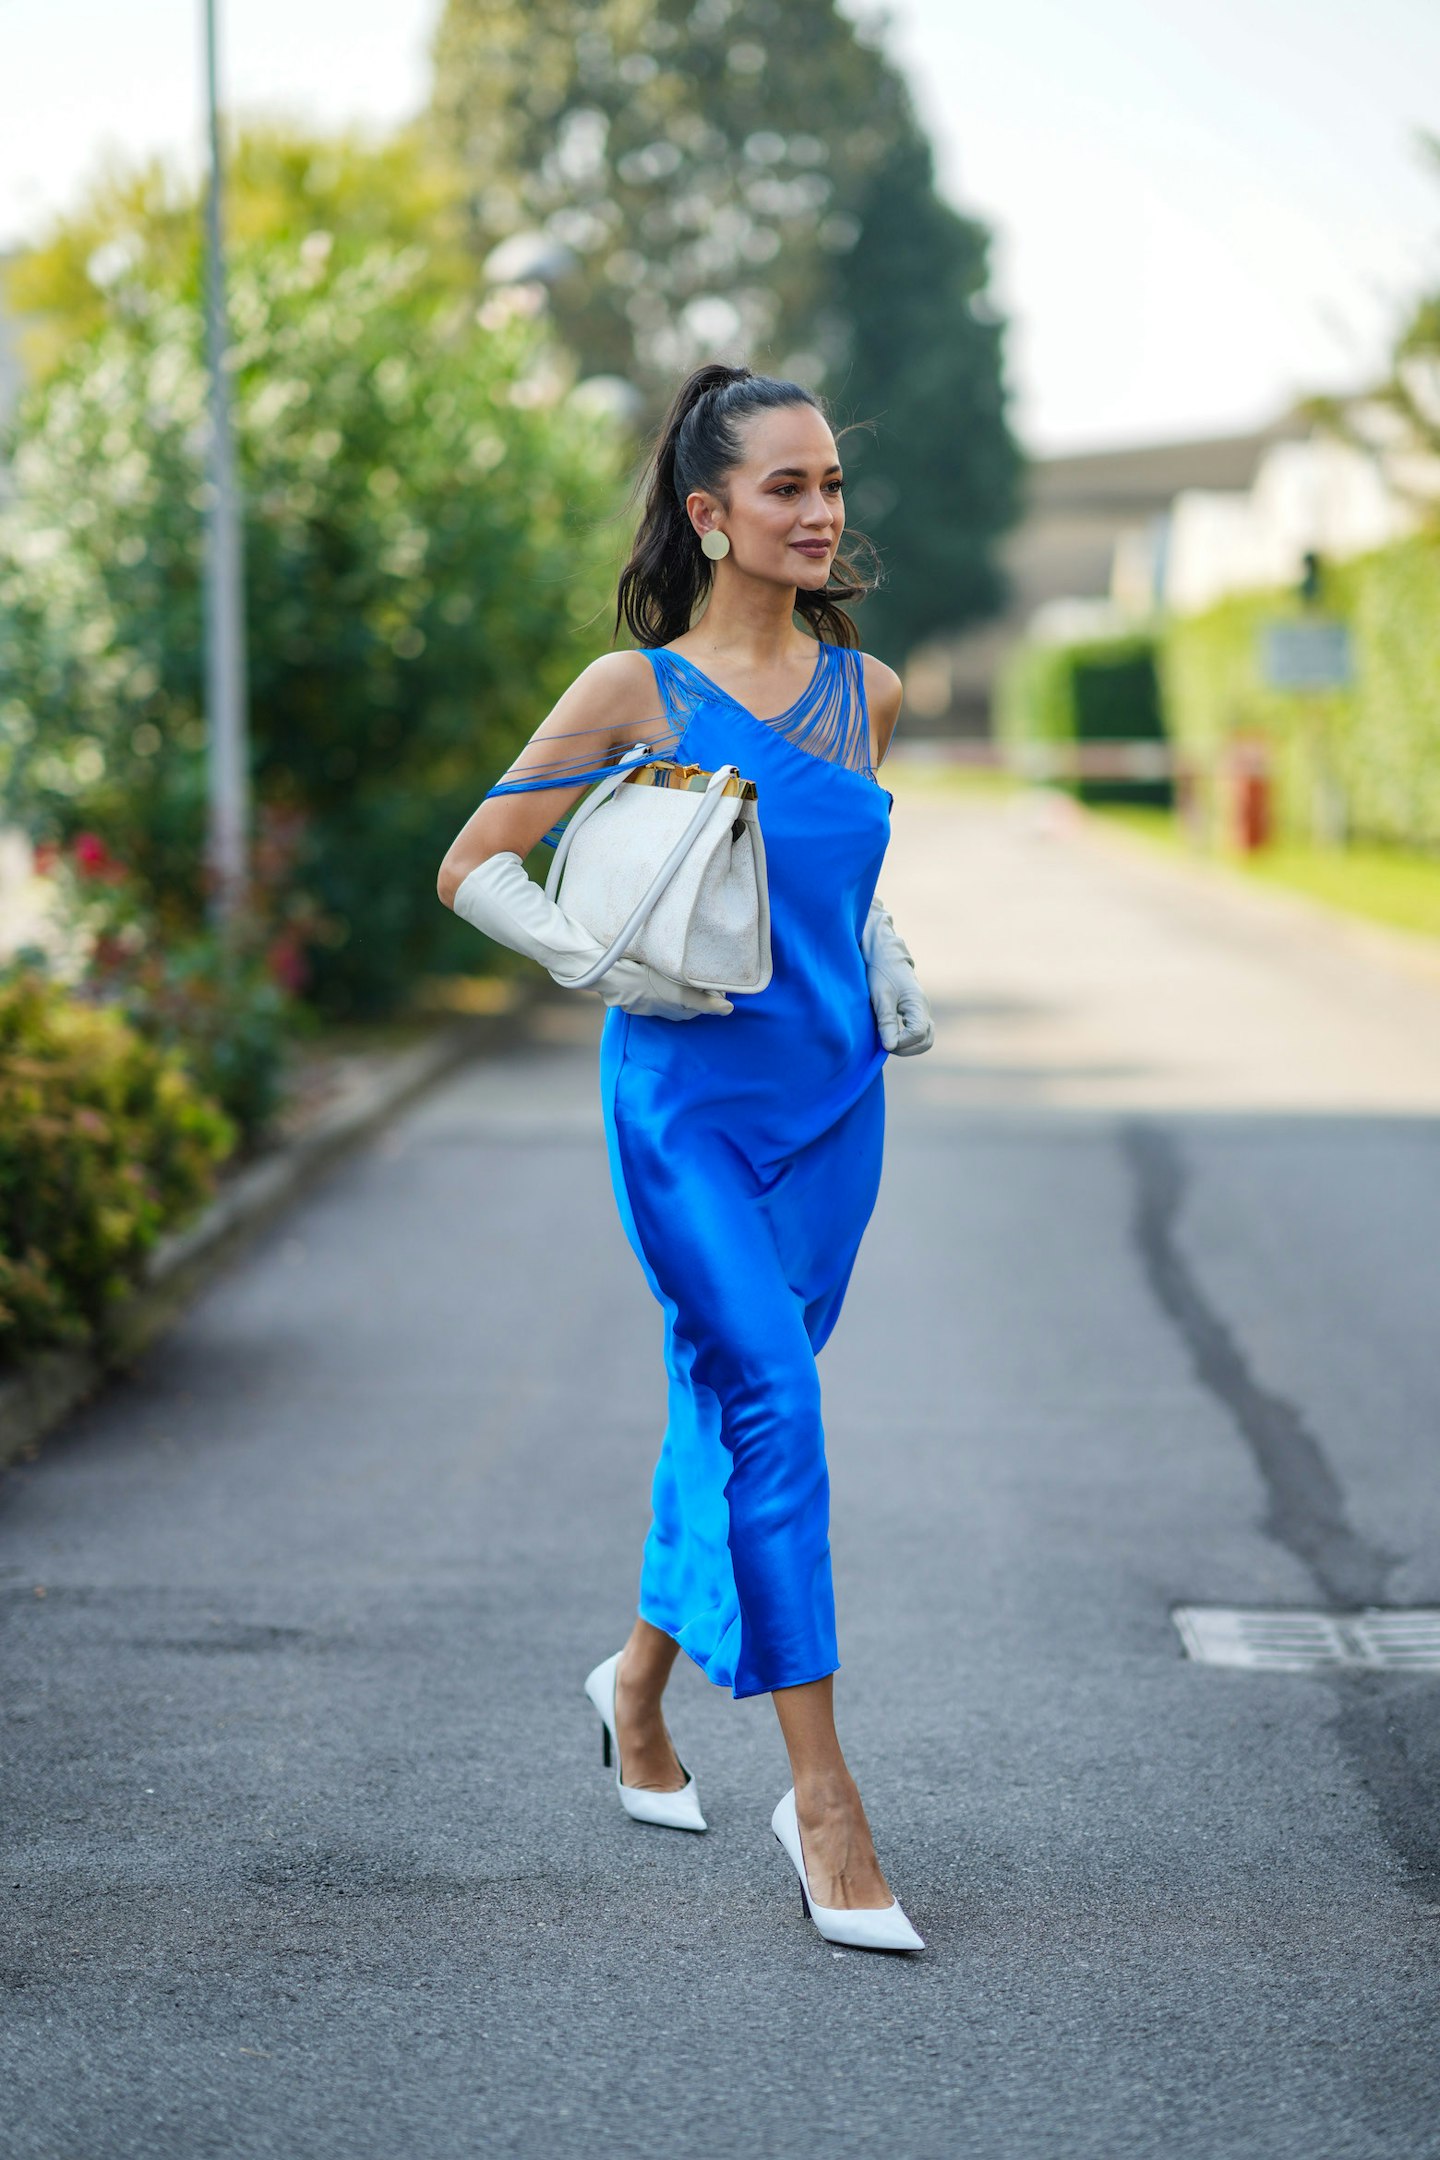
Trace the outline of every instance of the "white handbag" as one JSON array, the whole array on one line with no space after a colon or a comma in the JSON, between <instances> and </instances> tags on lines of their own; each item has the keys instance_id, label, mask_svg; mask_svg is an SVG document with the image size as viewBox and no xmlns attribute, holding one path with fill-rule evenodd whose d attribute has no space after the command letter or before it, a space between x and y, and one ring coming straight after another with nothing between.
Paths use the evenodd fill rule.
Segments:
<instances>
[{"instance_id":1,"label":"white handbag","mask_svg":"<svg viewBox=\"0 0 1440 2160\"><path fill-rule=\"evenodd\" d=\"M649 756L649 746L637 742L621 764L576 807L561 834L543 889L559 905L569 914L607 947L605 953L570 985L589 988L619 957L631 958L691 987L741 993L762 991L773 974L768 887L756 786L730 764L711 771Z\"/></svg>"}]
</instances>

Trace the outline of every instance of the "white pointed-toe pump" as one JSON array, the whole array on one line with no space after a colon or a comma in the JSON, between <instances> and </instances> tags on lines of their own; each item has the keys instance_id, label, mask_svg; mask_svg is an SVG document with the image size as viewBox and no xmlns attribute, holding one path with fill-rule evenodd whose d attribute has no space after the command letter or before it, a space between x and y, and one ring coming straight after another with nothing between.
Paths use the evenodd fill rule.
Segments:
<instances>
[{"instance_id":1,"label":"white pointed-toe pump","mask_svg":"<svg viewBox=\"0 0 1440 2160\"><path fill-rule=\"evenodd\" d=\"M893 1951L920 1951L925 1945L896 1900L884 1908L824 1908L815 1903L810 1893L792 1787L777 1805L772 1816L772 1830L794 1865L800 1879L803 1909L825 1940L848 1947Z\"/></svg>"},{"instance_id":2,"label":"white pointed-toe pump","mask_svg":"<svg viewBox=\"0 0 1440 2160\"><path fill-rule=\"evenodd\" d=\"M618 1652L594 1668L585 1681L585 1693L602 1721L602 1761L609 1768L613 1754L616 1788L625 1811L638 1822L685 1830L706 1831L707 1823L701 1812L695 1780L686 1770L686 1784L676 1791L661 1791L629 1786L622 1782L620 1755L615 1726L616 1673L622 1652Z\"/></svg>"}]
</instances>

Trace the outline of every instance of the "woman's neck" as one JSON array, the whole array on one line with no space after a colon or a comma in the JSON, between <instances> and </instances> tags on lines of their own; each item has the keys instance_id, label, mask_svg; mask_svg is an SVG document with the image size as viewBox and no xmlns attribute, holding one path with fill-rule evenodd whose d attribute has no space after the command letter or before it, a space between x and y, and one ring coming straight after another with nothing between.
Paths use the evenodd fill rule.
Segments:
<instances>
[{"instance_id":1,"label":"woman's neck","mask_svg":"<svg viewBox=\"0 0 1440 2160\"><path fill-rule=\"evenodd\" d=\"M804 640L794 624L796 588L720 576L715 580L706 609L689 634L705 654L758 672L787 663Z\"/></svg>"}]
</instances>

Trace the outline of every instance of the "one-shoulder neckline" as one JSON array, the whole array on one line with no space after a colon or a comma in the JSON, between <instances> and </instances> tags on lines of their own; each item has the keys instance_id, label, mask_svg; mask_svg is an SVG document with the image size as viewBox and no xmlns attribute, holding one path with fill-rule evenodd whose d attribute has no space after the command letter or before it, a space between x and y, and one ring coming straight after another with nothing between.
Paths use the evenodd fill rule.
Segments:
<instances>
[{"instance_id":1,"label":"one-shoulder neckline","mask_svg":"<svg viewBox=\"0 0 1440 2160\"><path fill-rule=\"evenodd\" d=\"M885 787L868 758L864 768L855 767L840 759L811 750L788 733L785 724L813 698L826 664L826 655L839 653L842 649L816 639L818 648L815 665L805 690L785 711L766 720L717 682L689 657L662 646L643 648L651 658L682 664L728 708L814 765L820 765L877 790L893 804L891 792Z\"/></svg>"},{"instance_id":2,"label":"one-shoulder neckline","mask_svg":"<svg viewBox=\"0 0 1440 2160\"><path fill-rule=\"evenodd\" d=\"M743 717L775 738L794 754L810 763L875 789L893 802L891 791L880 781L876 772L852 766L832 757L806 749L771 723L760 719L738 701L730 700L736 711Z\"/></svg>"},{"instance_id":3,"label":"one-shoulder neckline","mask_svg":"<svg viewBox=\"0 0 1440 2160\"><path fill-rule=\"evenodd\" d=\"M727 690L688 656L674 651L669 647L657 647L652 649L687 667L721 697L761 725L772 727L789 718L814 692L824 666L827 644L818 639L816 659L805 688L793 702L779 714L766 718L758 714Z\"/></svg>"}]
</instances>

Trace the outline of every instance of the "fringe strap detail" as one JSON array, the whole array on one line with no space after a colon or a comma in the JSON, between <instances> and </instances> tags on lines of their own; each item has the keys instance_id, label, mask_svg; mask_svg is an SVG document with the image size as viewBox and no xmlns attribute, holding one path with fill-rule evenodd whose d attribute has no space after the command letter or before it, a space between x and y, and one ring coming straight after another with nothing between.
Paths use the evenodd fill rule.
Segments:
<instances>
[{"instance_id":1,"label":"fringe strap detail","mask_svg":"<svg viewBox=\"0 0 1440 2160\"><path fill-rule=\"evenodd\" d=\"M766 718L750 711L688 658L663 648L646 648L668 715L685 721L698 706L713 698L737 708L761 724L769 727L806 752L874 779L862 653L854 649L818 642L815 666L807 688L784 713Z\"/></svg>"},{"instance_id":2,"label":"fringe strap detail","mask_svg":"<svg viewBox=\"0 0 1440 2160\"><path fill-rule=\"evenodd\" d=\"M663 648L642 648L651 664L663 709L661 715L637 725L631 741L646 740L653 758L674 757L694 711L711 701L728 705L786 738L800 750L874 779L862 655L853 649L818 642L814 668L808 687L786 712L767 719L752 713L689 659ZM505 774L486 791L485 797L584 786L604 778L630 748L606 742L603 730L548 730L541 726ZM540 840L547 847L557 846L572 804Z\"/></svg>"}]
</instances>

